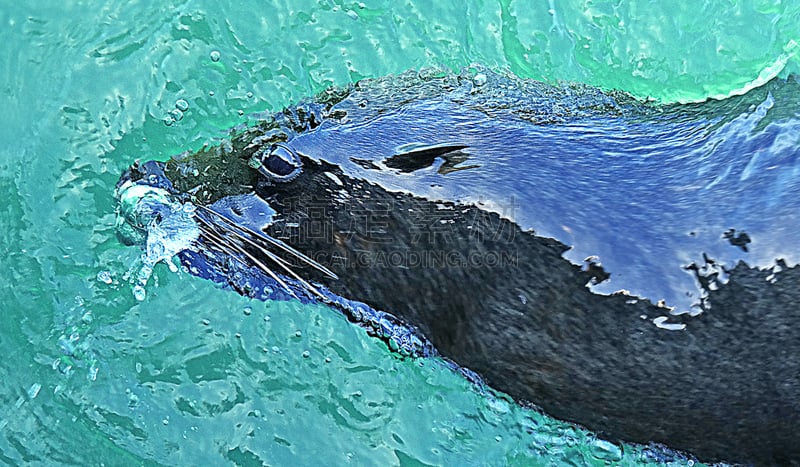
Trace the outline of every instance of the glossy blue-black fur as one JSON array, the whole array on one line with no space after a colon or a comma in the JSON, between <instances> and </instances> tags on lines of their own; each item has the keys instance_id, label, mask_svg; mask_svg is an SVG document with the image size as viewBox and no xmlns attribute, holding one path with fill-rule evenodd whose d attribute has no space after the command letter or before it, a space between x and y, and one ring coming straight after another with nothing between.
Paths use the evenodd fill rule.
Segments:
<instances>
[{"instance_id":1,"label":"glossy blue-black fur","mask_svg":"<svg viewBox=\"0 0 800 467\"><path fill-rule=\"evenodd\" d=\"M390 77L331 92L269 118L262 126L241 131L218 157L247 159L254 154L248 143L266 134L300 156L304 169L291 183L276 183L254 177L244 181L276 212L265 233L280 238L337 273L338 281L298 267L334 305L404 352L427 355L437 352L481 375L490 385L562 419L578 422L612 439L664 443L709 460L787 464L800 457L800 267L800 127L797 80L776 80L743 96L699 104L658 106L580 86L550 86L482 72L478 76ZM289 297L266 275L203 249L183 253L183 261L194 272L261 299ZM180 181L179 162L169 162L165 171L180 192L197 182Z\"/></svg>"}]
</instances>

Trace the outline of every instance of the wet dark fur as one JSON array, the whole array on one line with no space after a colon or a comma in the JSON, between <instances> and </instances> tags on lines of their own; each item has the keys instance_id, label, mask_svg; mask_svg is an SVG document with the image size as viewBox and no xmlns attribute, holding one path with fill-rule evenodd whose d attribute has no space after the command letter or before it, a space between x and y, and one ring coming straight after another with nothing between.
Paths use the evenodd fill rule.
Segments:
<instances>
[{"instance_id":1,"label":"wet dark fur","mask_svg":"<svg viewBox=\"0 0 800 467\"><path fill-rule=\"evenodd\" d=\"M303 172L292 182L267 184L241 162L251 156L248 143L272 129L249 129L233 139L231 148L200 152L223 162L210 166L208 191L195 191L195 201L210 202L224 196L255 190L278 214L266 231L334 271L337 281L297 263L297 271L336 294L391 313L418 329L446 357L480 374L490 385L520 400L534 403L553 416L582 424L607 438L646 443L656 441L691 452L702 459L791 465L800 456L800 362L795 358L800 352L800 268L785 266L773 272L739 263L730 271L728 283L718 285L699 271L703 266L714 270L713 258L693 267L707 295L704 314L671 316L670 323L688 323L686 329L675 332L657 328L652 320L669 312L650 301L623 294L599 295L585 285L604 280L608 273L590 261L579 267L561 256L569 248L557 240L539 236L485 208L390 191L369 181L350 177L336 165L303 157ZM459 147L450 152L427 152L415 160L391 159L385 164L402 172L412 172L440 157L446 171L459 165ZM500 259L498 264L451 265L435 256L414 264L391 259L444 252ZM301 107L285 114L297 133L313 130L320 123L315 108ZM166 173L181 194L198 183L180 172L181 160L166 164ZM731 244L747 247L746 237L730 232ZM292 138L284 132L273 132L276 142ZM226 274L222 264L209 257L218 274Z\"/></svg>"},{"instance_id":2,"label":"wet dark fur","mask_svg":"<svg viewBox=\"0 0 800 467\"><path fill-rule=\"evenodd\" d=\"M305 160L305 171L296 182L261 193L285 221L300 223L298 227L287 228L285 222L274 223L266 232L283 239L313 257L325 251L326 264L339 276L338 282L315 276L333 292L389 311L420 328L442 354L478 373L492 386L522 400L532 401L557 418L576 421L611 438L647 443L653 440L692 452L702 459L726 459L760 462L787 462L800 456L798 386L800 362L787 357L800 351L796 324L800 318L800 267L778 272L780 288L765 280L770 273L738 265L726 286L708 293L713 312L691 319L691 325L680 333L658 329L651 320L665 312L651 303L623 295L598 296L584 286L596 276L562 258L566 246L554 240L536 236L495 215L472 207L435 203L347 178L336 167ZM502 267L392 266L389 259L394 252L442 251L508 252L511 263ZM408 212L426 213L427 222L454 221L431 235L419 235L419 218ZM380 236L368 231L352 232L353 226L385 225L392 239L385 243L368 240ZM330 195L342 189L323 172L336 174L352 198L344 204ZM357 251L369 251L372 258L385 258L360 267L352 258ZM378 213L370 221L353 223L353 210L362 215L367 209ZM327 215L308 217L308 205ZM351 260L349 264L329 259L338 254Z\"/></svg>"}]
</instances>

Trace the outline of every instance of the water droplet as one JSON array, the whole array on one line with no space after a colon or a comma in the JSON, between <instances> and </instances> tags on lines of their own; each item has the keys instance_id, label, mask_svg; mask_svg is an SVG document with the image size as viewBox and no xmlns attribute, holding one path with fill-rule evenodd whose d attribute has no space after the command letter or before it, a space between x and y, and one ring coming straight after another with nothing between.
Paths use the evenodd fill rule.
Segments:
<instances>
[{"instance_id":1,"label":"water droplet","mask_svg":"<svg viewBox=\"0 0 800 467\"><path fill-rule=\"evenodd\" d=\"M244 111L243 110L239 110L238 113L239 116L243 116L244 115Z\"/></svg>"},{"instance_id":2,"label":"water droplet","mask_svg":"<svg viewBox=\"0 0 800 467\"><path fill-rule=\"evenodd\" d=\"M209 96L212 96L212 98L215 94L215 92L213 91L209 91Z\"/></svg>"},{"instance_id":3,"label":"water droplet","mask_svg":"<svg viewBox=\"0 0 800 467\"><path fill-rule=\"evenodd\" d=\"M207 319L204 319L200 322L204 325L208 326L210 323L211 322Z\"/></svg>"},{"instance_id":4,"label":"water droplet","mask_svg":"<svg viewBox=\"0 0 800 467\"><path fill-rule=\"evenodd\" d=\"M616 462L622 459L623 453L620 447L606 440L596 439L591 444L591 455L598 459L610 462Z\"/></svg>"},{"instance_id":5,"label":"water droplet","mask_svg":"<svg viewBox=\"0 0 800 467\"><path fill-rule=\"evenodd\" d=\"M97 273L97 280L106 284L112 284L112 279L111 275L109 271L101 271Z\"/></svg>"},{"instance_id":6,"label":"water droplet","mask_svg":"<svg viewBox=\"0 0 800 467\"><path fill-rule=\"evenodd\" d=\"M309 358L310 356L310 352L307 350L303 352L302 355L303 358Z\"/></svg>"},{"instance_id":7,"label":"water droplet","mask_svg":"<svg viewBox=\"0 0 800 467\"><path fill-rule=\"evenodd\" d=\"M252 307L248 306L246 306L243 310L244 314L247 316L249 316L252 312Z\"/></svg>"},{"instance_id":8,"label":"water droplet","mask_svg":"<svg viewBox=\"0 0 800 467\"><path fill-rule=\"evenodd\" d=\"M299 330L298 329L295 333L295 336L299 338L300 337L302 337L302 332Z\"/></svg>"},{"instance_id":9,"label":"water droplet","mask_svg":"<svg viewBox=\"0 0 800 467\"><path fill-rule=\"evenodd\" d=\"M32 399L36 398L40 391L42 387L39 383L35 383L31 385L32 386L28 389L27 393L30 399Z\"/></svg>"},{"instance_id":10,"label":"water droplet","mask_svg":"<svg viewBox=\"0 0 800 467\"><path fill-rule=\"evenodd\" d=\"M210 52L210 57L212 61L213 62L217 62L220 60L221 56L220 52L216 50L214 50Z\"/></svg>"},{"instance_id":11,"label":"water droplet","mask_svg":"<svg viewBox=\"0 0 800 467\"><path fill-rule=\"evenodd\" d=\"M248 98L252 98L254 96L253 92L247 92L246 97Z\"/></svg>"},{"instance_id":12,"label":"water droplet","mask_svg":"<svg viewBox=\"0 0 800 467\"><path fill-rule=\"evenodd\" d=\"M256 156L252 156L248 161L248 166L252 168L257 170L259 168L263 165L259 158Z\"/></svg>"},{"instance_id":13,"label":"water droplet","mask_svg":"<svg viewBox=\"0 0 800 467\"><path fill-rule=\"evenodd\" d=\"M146 296L146 292L144 288L141 285L137 285L133 287L133 294L136 300L140 302L144 300Z\"/></svg>"},{"instance_id":14,"label":"water droplet","mask_svg":"<svg viewBox=\"0 0 800 467\"><path fill-rule=\"evenodd\" d=\"M183 99L178 99L175 104L176 109L180 110L180 111L184 112L189 109L189 105L187 101Z\"/></svg>"},{"instance_id":15,"label":"water droplet","mask_svg":"<svg viewBox=\"0 0 800 467\"><path fill-rule=\"evenodd\" d=\"M91 381L96 381L99 370L99 367L95 364L93 364L89 369L88 376L87 374L87 379Z\"/></svg>"}]
</instances>

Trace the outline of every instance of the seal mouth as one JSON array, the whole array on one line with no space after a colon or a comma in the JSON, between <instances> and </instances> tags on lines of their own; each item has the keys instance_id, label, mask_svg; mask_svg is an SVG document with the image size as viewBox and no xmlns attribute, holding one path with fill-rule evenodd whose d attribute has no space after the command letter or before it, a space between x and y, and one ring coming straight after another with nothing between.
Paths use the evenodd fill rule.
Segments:
<instances>
[{"instance_id":1,"label":"seal mouth","mask_svg":"<svg viewBox=\"0 0 800 467\"><path fill-rule=\"evenodd\" d=\"M130 181L126 181L117 188L115 195L117 202L117 209L116 230L118 237L122 243L128 246L139 245L146 245L148 236L148 226L162 221L168 214L175 202L171 200L171 196L167 190Z\"/></svg>"},{"instance_id":2,"label":"seal mouth","mask_svg":"<svg viewBox=\"0 0 800 467\"><path fill-rule=\"evenodd\" d=\"M282 241L265 234L257 227L253 227L224 213L229 209L243 214L244 219L256 217L252 207L254 194L244 197L252 202L239 201L237 206L231 207L219 202L207 206L178 201L168 190L148 184L146 179L135 182L129 179L119 184L115 193L117 204L116 232L121 242L129 246L138 245L144 247L143 259L145 274L140 273L140 286L145 286L151 267L161 261L169 262L171 258L185 250L193 250L212 257L221 254L232 258L246 267L255 266L275 281L290 295L296 298L295 290L299 288L327 302L329 298L293 270L291 262L310 267L333 279L339 279L332 271ZM258 204L269 207L264 201L258 198Z\"/></svg>"}]
</instances>

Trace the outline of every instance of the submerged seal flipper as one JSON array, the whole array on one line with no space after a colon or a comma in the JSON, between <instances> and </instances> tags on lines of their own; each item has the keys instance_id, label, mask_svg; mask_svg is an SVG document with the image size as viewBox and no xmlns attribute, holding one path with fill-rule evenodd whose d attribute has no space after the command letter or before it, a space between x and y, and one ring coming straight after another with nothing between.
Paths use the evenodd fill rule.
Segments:
<instances>
[{"instance_id":1,"label":"submerged seal flipper","mask_svg":"<svg viewBox=\"0 0 800 467\"><path fill-rule=\"evenodd\" d=\"M767 463L787 462L800 456L795 440L800 434L800 333L795 325L800 317L800 235L799 116L786 108L799 85L794 81L775 81L744 96L699 105L662 107L576 85L552 86L479 71L482 76L390 77L327 93L241 133L227 144L163 166L173 197L203 205L253 190L274 212L263 231L308 258L290 254L282 259L299 277L273 265L271 270L298 298L312 300L321 295L339 308L360 303L394 314L396 325L418 330L443 355L483 376L489 384L563 419L577 422L612 438L642 442L657 441L695 453L702 458ZM202 240L181 258L193 273L228 283L241 292L266 299L259 291L276 280L251 267L268 255L240 242L240 250L208 251ZM260 177L254 168L290 173L291 179ZM296 156L303 168L295 172L279 164ZM264 159L276 148L284 152L276 164ZM128 175L135 183L147 183L148 175ZM194 166L210 167L194 176ZM312 289L296 285L301 277ZM408 348L427 349L421 341Z\"/></svg>"}]
</instances>

